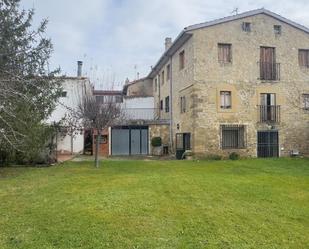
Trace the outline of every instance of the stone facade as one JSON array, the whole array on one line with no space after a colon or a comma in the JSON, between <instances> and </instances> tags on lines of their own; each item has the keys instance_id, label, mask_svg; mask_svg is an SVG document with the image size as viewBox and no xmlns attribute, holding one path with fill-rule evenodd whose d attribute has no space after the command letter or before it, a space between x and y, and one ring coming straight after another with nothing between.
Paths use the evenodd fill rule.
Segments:
<instances>
[{"instance_id":1,"label":"stone facade","mask_svg":"<svg viewBox=\"0 0 309 249\"><path fill-rule=\"evenodd\" d=\"M309 33L295 27L272 16L262 13L190 31L190 37L170 55L166 63L152 71L155 103L156 107L160 107L160 101L169 96L170 100L169 113L165 112L165 104L160 112L160 117L164 119L171 119L171 128L170 133L175 149L175 133L191 133L191 148L197 154L220 154L225 156L234 151L244 156L257 157L257 132L267 130L277 130L279 134L279 150L280 156L288 156L292 150L298 150L304 154L309 154L309 111L303 109L302 94L309 94L309 68L301 68L298 61L298 49L309 49ZM259 80L260 76L260 47L274 47L276 52L276 63L280 63L280 80L271 80L265 81ZM246 145L244 149L221 149L221 143L222 135L220 127L225 124L245 126L245 135ZM276 104L280 110L280 122L273 124L259 122L259 106L261 102L261 93L267 93L276 94ZM218 46L220 44L231 44L232 58L231 63L223 64L218 62ZM230 109L222 109L220 105L220 91L230 91L232 101ZM172 74L162 82L162 73L164 69L164 78L169 64ZM180 97L185 97L186 111L181 113ZM185 54L184 69L180 68L180 54L183 50ZM251 32L243 31L242 26L245 21L251 24ZM275 34L274 25L281 25L281 34Z\"/></svg>"},{"instance_id":2,"label":"stone facade","mask_svg":"<svg viewBox=\"0 0 309 249\"><path fill-rule=\"evenodd\" d=\"M162 146L169 146L169 125L165 124L152 124L148 126L149 136L149 154L154 154L154 149L152 145L151 147L151 142L152 138L157 137L161 137L162 141Z\"/></svg>"},{"instance_id":3,"label":"stone facade","mask_svg":"<svg viewBox=\"0 0 309 249\"><path fill-rule=\"evenodd\" d=\"M153 96L153 91L152 80L148 78L141 78L143 79L136 80L132 82L127 82L125 86L124 87L124 95L128 97L146 97Z\"/></svg>"}]
</instances>

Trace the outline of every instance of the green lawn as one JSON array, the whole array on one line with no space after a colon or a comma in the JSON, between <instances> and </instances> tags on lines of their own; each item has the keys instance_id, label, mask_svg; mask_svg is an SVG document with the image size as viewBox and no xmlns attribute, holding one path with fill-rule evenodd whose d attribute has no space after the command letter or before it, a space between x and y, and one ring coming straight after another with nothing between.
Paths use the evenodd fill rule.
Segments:
<instances>
[{"instance_id":1,"label":"green lawn","mask_svg":"<svg viewBox=\"0 0 309 249\"><path fill-rule=\"evenodd\" d=\"M220 161L104 161L100 169L95 169L90 162L70 162L59 166L47 168L0 168L0 248L35 248L39 249L52 248L62 249L77 248L190 248L281 248L309 248L309 160L298 159L259 160Z\"/></svg>"}]
</instances>

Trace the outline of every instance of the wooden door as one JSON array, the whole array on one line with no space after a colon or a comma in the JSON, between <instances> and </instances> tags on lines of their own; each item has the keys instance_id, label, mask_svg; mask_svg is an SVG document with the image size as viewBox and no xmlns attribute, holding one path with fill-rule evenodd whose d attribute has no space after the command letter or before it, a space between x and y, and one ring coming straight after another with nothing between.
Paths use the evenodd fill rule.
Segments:
<instances>
[{"instance_id":1,"label":"wooden door","mask_svg":"<svg viewBox=\"0 0 309 249\"><path fill-rule=\"evenodd\" d=\"M269 47L261 47L260 50L260 76L261 80L274 80L276 77L276 59L275 48Z\"/></svg>"}]
</instances>

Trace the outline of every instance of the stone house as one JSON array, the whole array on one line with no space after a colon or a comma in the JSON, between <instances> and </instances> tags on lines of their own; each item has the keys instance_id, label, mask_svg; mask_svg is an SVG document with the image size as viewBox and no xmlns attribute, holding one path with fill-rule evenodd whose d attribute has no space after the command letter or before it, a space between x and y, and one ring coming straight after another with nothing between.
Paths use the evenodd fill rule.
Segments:
<instances>
[{"instance_id":1,"label":"stone house","mask_svg":"<svg viewBox=\"0 0 309 249\"><path fill-rule=\"evenodd\" d=\"M194 153L202 155L216 154L227 156L233 151L243 156L254 157L269 157L288 156L293 153L309 154L309 29L272 12L265 9L258 9L212 21L187 27L180 33L173 43L169 37L165 42L166 50L153 68L147 78L153 81L154 102L160 119L169 120L169 128L168 132L170 151L182 153L186 149L191 149Z\"/></svg>"},{"instance_id":2,"label":"stone house","mask_svg":"<svg viewBox=\"0 0 309 249\"><path fill-rule=\"evenodd\" d=\"M123 95L129 97L153 97L153 88L152 81L151 79L146 77L147 78L143 78L135 80L131 82L127 79L125 84L123 88Z\"/></svg>"}]
</instances>

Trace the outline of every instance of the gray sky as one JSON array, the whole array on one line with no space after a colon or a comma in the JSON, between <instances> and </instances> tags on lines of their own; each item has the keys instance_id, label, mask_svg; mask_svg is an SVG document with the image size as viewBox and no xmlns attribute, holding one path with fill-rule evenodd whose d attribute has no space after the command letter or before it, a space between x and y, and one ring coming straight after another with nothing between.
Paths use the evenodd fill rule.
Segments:
<instances>
[{"instance_id":1,"label":"gray sky","mask_svg":"<svg viewBox=\"0 0 309 249\"><path fill-rule=\"evenodd\" d=\"M34 23L36 26L42 18L49 18L47 34L53 41L55 51L51 60L51 65L55 67L60 66L63 74L70 76L76 76L76 60L84 60L84 74L92 79L98 88L104 88L108 82L115 81L119 87L128 76L130 80L136 79L136 73L139 72L141 77L147 75L150 70L150 66L155 64L164 50L164 41L165 37L175 38L181 31L186 26L227 16L237 7L242 12L263 7L303 25L309 27L309 0L248 0L244 1L239 0L134 0L21 0L21 7L28 9L34 7L36 11Z\"/></svg>"}]
</instances>

